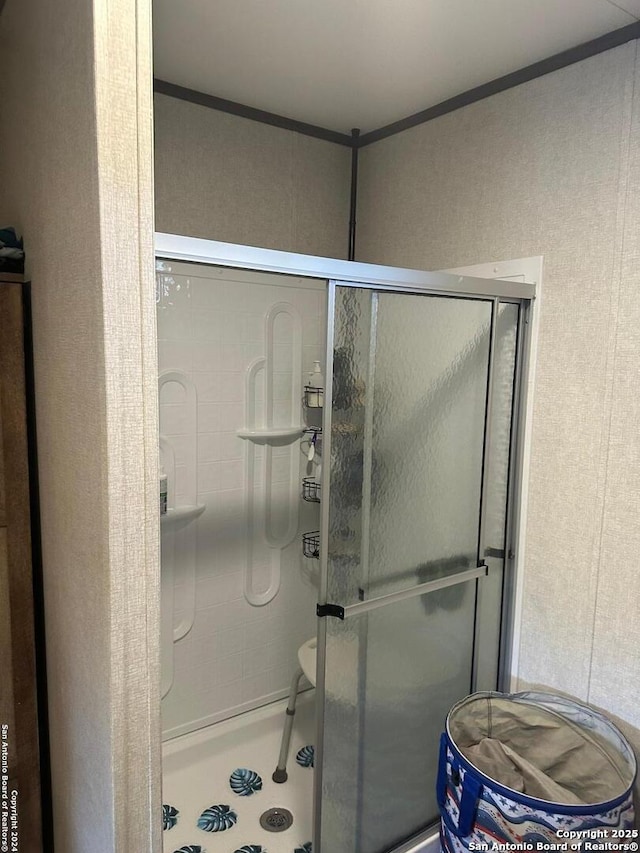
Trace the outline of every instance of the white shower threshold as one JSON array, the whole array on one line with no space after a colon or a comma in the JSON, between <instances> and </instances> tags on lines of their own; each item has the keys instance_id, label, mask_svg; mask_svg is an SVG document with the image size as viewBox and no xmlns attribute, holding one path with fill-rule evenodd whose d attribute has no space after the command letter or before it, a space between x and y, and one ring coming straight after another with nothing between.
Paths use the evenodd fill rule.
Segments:
<instances>
[{"instance_id":1,"label":"white shower threshold","mask_svg":"<svg viewBox=\"0 0 640 853\"><path fill-rule=\"evenodd\" d=\"M288 764L289 780L283 784L273 783L271 776L276 766L285 714L286 701L279 701L197 731L174 738L163 745L163 803L178 811L176 816L169 816L169 823L176 823L163 832L163 853L176 853L182 849L193 853L308 853L312 836L313 769L297 764L296 755L303 747L315 744L315 691L309 691L299 696ZM259 823L260 816L269 808L285 808L294 815L291 827L282 832L267 832ZM230 786L230 778L235 769L248 769L260 777L261 787L246 797L235 793ZM223 809L214 811L212 824L218 816L220 825L232 824L227 829L211 832L197 827L198 818L211 806L227 806L231 814Z\"/></svg>"}]
</instances>

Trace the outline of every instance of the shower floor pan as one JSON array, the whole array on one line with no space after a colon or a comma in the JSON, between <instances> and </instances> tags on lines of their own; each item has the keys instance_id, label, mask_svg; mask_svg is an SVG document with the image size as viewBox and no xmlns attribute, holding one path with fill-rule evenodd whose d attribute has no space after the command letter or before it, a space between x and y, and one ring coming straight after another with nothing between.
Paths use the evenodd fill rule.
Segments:
<instances>
[{"instance_id":1,"label":"shower floor pan","mask_svg":"<svg viewBox=\"0 0 640 853\"><path fill-rule=\"evenodd\" d=\"M275 784L270 777L277 763L286 701L281 701L166 742L163 746L163 819L163 853L176 853L181 850L198 853L309 853L312 833L312 804L313 770L296 762L297 751L314 744L315 734L314 690L299 696L288 765L289 779L285 784ZM294 817L291 826L283 831L268 831L261 826L260 817L269 809L287 810Z\"/></svg>"}]
</instances>

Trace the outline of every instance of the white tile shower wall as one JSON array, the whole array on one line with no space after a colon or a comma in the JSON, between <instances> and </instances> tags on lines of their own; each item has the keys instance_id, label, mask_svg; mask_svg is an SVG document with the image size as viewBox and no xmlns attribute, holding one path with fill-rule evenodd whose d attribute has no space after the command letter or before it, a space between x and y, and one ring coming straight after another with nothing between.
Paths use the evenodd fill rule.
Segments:
<instances>
[{"instance_id":1,"label":"white tile shower wall","mask_svg":"<svg viewBox=\"0 0 640 853\"><path fill-rule=\"evenodd\" d=\"M252 607L243 596L243 567L245 559L244 486L244 442L235 433L244 423L245 370L252 360L265 354L264 325L266 311L276 302L291 302L302 317L303 378L315 359L323 359L326 318L326 288L323 282L165 262L158 276L158 353L160 370L177 369L184 371L196 386L198 398L197 499L207 507L197 524L196 609L193 629L174 645L174 682L163 702L163 734L168 738L230 716L286 694L296 660L297 647L315 632L317 562L301 557L300 533L318 527L318 506L300 501L299 535L282 553L280 592L267 606ZM179 388L168 383L160 401L160 431L174 449L176 465L175 486L176 505L184 501L185 451L189 445ZM292 329L284 317L276 322L275 373L274 380L275 422L287 423L290 400ZM289 469L289 453L287 448L274 448L273 470L275 521L283 525ZM185 583L176 567L174 624L178 623L188 605ZM258 546L255 575L260 590L268 586L268 552ZM306 456L299 452L300 478L307 473ZM258 464L257 486L261 484L261 469Z\"/></svg>"}]
</instances>

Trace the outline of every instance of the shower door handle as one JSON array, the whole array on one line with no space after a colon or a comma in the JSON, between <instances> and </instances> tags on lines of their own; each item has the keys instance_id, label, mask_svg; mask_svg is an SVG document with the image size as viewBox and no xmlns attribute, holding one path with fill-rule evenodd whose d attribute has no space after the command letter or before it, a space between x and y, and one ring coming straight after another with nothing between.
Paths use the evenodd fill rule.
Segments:
<instances>
[{"instance_id":1,"label":"shower door handle","mask_svg":"<svg viewBox=\"0 0 640 853\"><path fill-rule=\"evenodd\" d=\"M486 577L488 573L488 565L482 564L475 568L469 569L441 578L419 584L409 588L350 605L344 606L337 604L325 603L317 605L317 616L322 617L330 615L343 620L352 616L358 615L398 602L471 581Z\"/></svg>"}]
</instances>

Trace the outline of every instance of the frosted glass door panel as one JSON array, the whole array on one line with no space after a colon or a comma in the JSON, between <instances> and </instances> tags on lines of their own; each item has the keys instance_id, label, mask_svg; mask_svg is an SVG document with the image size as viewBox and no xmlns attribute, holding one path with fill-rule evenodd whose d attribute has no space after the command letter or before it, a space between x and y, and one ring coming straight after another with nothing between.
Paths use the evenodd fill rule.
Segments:
<instances>
[{"instance_id":1,"label":"frosted glass door panel","mask_svg":"<svg viewBox=\"0 0 640 853\"><path fill-rule=\"evenodd\" d=\"M488 575L479 586L477 600L475 678L475 690L495 690L498 685L498 667L504 591L506 516L509 482L512 433L514 387L519 318L519 305L504 303L499 305L496 326L491 415L491 441L488 450L488 467L486 485L486 513L484 561L488 567Z\"/></svg>"},{"instance_id":2,"label":"frosted glass door panel","mask_svg":"<svg viewBox=\"0 0 640 853\"><path fill-rule=\"evenodd\" d=\"M330 546L329 599L347 604L378 597L478 565L478 535L492 302L370 291L338 286L336 292L332 427Z\"/></svg>"},{"instance_id":3,"label":"frosted glass door panel","mask_svg":"<svg viewBox=\"0 0 640 853\"><path fill-rule=\"evenodd\" d=\"M337 285L335 289L333 363L330 423L331 445L328 498L327 601L345 606L345 619L326 618L324 705L324 736L320 759L322 772L321 849L324 853L384 853L436 821L435 782L439 737L448 709L472 689L476 600L484 579L464 579L482 563L479 551L493 301L389 292ZM430 582L446 577L454 582L449 588L433 590ZM391 594L414 595L399 601L382 598Z\"/></svg>"},{"instance_id":4,"label":"frosted glass door panel","mask_svg":"<svg viewBox=\"0 0 640 853\"><path fill-rule=\"evenodd\" d=\"M433 592L341 621L329 618L327 643L323 764L322 853L383 853L437 820L435 789L439 739L448 709L470 691L476 582L469 582L444 590Z\"/></svg>"}]
</instances>

